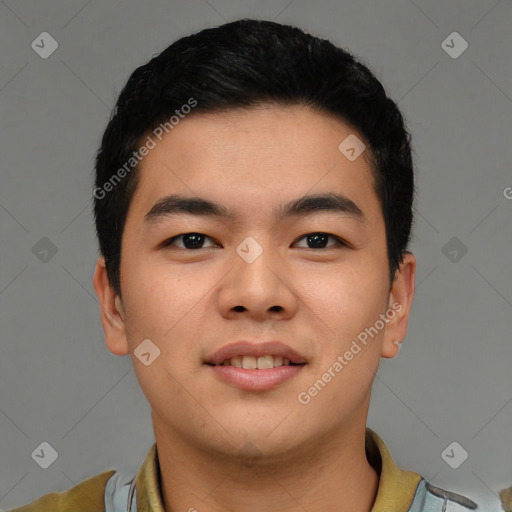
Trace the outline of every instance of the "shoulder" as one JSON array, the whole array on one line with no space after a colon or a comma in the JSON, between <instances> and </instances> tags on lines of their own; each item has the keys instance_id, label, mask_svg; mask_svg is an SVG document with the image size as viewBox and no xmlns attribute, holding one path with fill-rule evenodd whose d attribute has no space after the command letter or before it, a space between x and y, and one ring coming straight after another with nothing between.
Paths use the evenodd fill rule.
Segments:
<instances>
[{"instance_id":1,"label":"shoulder","mask_svg":"<svg viewBox=\"0 0 512 512\"><path fill-rule=\"evenodd\" d=\"M450 512L469 512L473 510L479 510L478 506L475 502L468 498L459 494L441 489L430 484L423 479L419 483L411 505L407 512L440 512L450 510Z\"/></svg>"},{"instance_id":2,"label":"shoulder","mask_svg":"<svg viewBox=\"0 0 512 512\"><path fill-rule=\"evenodd\" d=\"M104 502L104 493L107 482L116 470L110 470L84 480L68 490L61 492L54 492L43 496L27 505L5 512L89 512L93 511L98 512L104 512L105 507Z\"/></svg>"}]
</instances>

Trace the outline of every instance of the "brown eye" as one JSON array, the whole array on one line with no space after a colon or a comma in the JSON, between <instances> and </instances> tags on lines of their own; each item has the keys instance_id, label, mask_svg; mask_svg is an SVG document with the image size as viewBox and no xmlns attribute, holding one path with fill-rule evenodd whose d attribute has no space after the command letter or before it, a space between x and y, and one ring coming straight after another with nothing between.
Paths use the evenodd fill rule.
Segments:
<instances>
[{"instance_id":1,"label":"brown eye","mask_svg":"<svg viewBox=\"0 0 512 512\"><path fill-rule=\"evenodd\" d=\"M311 233L303 236L298 240L306 239L306 242L309 246L304 248L315 249L322 249L329 248L335 246L348 246L343 240L336 236L331 234L319 232L317 233ZM330 246L326 246L329 238L335 240L335 244Z\"/></svg>"},{"instance_id":2,"label":"brown eye","mask_svg":"<svg viewBox=\"0 0 512 512\"><path fill-rule=\"evenodd\" d=\"M204 243L206 239L212 240L209 237L203 234L199 233L191 232L193 233L187 233L175 236L164 242L163 247L176 246L175 241L180 240L182 245L178 245L178 247L191 250L195 250L199 249L204 248Z\"/></svg>"}]
</instances>

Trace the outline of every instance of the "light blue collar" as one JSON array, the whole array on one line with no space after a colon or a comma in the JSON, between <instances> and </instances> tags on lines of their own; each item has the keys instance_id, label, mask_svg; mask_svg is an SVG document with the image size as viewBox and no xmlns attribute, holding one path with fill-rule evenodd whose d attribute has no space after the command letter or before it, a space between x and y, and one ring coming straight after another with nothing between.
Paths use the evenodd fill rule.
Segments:
<instances>
[{"instance_id":1,"label":"light blue collar","mask_svg":"<svg viewBox=\"0 0 512 512\"><path fill-rule=\"evenodd\" d=\"M468 498L455 493L449 492L433 486L423 479L419 483L416 491L414 497L412 504L407 512L469 512L472 510L479 510L477 504Z\"/></svg>"},{"instance_id":2,"label":"light blue collar","mask_svg":"<svg viewBox=\"0 0 512 512\"><path fill-rule=\"evenodd\" d=\"M407 512L469 512L476 509L480 512L499 512L495 511L479 509L476 503L466 497L434 487L423 479L419 483L415 493L413 501ZM105 489L105 512L137 512L137 493L135 485L135 477L129 476L125 473L118 471L108 480Z\"/></svg>"},{"instance_id":3,"label":"light blue collar","mask_svg":"<svg viewBox=\"0 0 512 512\"><path fill-rule=\"evenodd\" d=\"M133 475L129 476L125 473L120 471L116 471L107 482L105 489L105 493L104 497L105 501L105 512L137 512L137 493L135 485L136 479Z\"/></svg>"}]
</instances>

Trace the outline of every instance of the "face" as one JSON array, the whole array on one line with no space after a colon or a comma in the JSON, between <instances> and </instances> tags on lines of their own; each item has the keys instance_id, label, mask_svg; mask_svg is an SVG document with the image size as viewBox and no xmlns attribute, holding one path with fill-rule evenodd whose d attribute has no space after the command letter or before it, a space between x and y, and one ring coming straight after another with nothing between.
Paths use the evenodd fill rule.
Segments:
<instances>
[{"instance_id":1,"label":"face","mask_svg":"<svg viewBox=\"0 0 512 512\"><path fill-rule=\"evenodd\" d=\"M372 382L381 357L393 357L405 335L414 286L414 257L408 254L390 290L384 219L365 151L352 162L337 148L348 135L362 136L342 121L304 107L267 107L243 111L190 116L182 120L140 163L140 180L128 211L122 242L121 275L122 303L109 286L101 259L98 263L93 283L103 306L102 318L108 347L114 353L131 355L137 378L151 407L154 429L219 454L236 453L249 441L263 454L277 457L309 450L317 441L365 426ZM212 356L225 346L244 339L252 346L276 340L293 350L303 364L274 370L254 369L236 370L235 364L211 366ZM209 205L162 203L163 198L173 195L200 198L216 205L219 212ZM296 202L304 196L329 196L336 201L324 199L316 209L313 201ZM147 339L146 364L133 351ZM271 355L284 347L270 346L262 352ZM255 376L255 372L267 372L268 380Z\"/></svg>"}]
</instances>

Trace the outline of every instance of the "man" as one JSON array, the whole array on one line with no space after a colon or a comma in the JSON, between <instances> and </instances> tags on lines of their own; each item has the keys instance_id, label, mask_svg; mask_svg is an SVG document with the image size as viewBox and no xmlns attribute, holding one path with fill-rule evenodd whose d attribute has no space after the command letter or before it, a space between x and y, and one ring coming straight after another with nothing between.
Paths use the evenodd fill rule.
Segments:
<instances>
[{"instance_id":1,"label":"man","mask_svg":"<svg viewBox=\"0 0 512 512\"><path fill-rule=\"evenodd\" d=\"M476 510L477 506L471 499L432 486L417 473L398 469L378 434L366 427L372 385L381 357L395 358L404 339L414 294L415 258L407 249L411 229L414 186L410 139L399 110L370 71L347 52L296 28L266 21L240 20L182 38L132 74L120 95L97 156L94 214L101 253L93 276L108 348L113 354L131 356L138 381L150 404L156 441L136 476L111 470L91 478L63 493L52 493L17 511L197 511L420 512Z\"/></svg>"}]
</instances>

